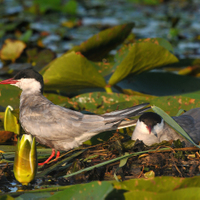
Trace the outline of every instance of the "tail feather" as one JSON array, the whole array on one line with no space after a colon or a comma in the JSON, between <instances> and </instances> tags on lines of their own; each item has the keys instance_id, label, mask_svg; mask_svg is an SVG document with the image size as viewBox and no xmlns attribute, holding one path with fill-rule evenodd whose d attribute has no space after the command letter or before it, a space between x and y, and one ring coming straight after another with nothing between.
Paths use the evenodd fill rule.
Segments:
<instances>
[{"instance_id":1,"label":"tail feather","mask_svg":"<svg viewBox=\"0 0 200 200\"><path fill-rule=\"evenodd\" d=\"M133 113L137 113L137 111L142 110L140 109L148 105L150 103L145 103L141 104L128 108L120 110L114 111L107 113L106 113L100 116L105 117L112 117L120 115L125 115L130 113L131 114L132 112L134 117L135 114Z\"/></svg>"},{"instance_id":2,"label":"tail feather","mask_svg":"<svg viewBox=\"0 0 200 200\"><path fill-rule=\"evenodd\" d=\"M117 129L128 128L126 127L136 126L137 120L136 118L135 120L123 121L118 125Z\"/></svg>"},{"instance_id":3,"label":"tail feather","mask_svg":"<svg viewBox=\"0 0 200 200\"><path fill-rule=\"evenodd\" d=\"M128 118L142 114L143 112L149 109L150 109L150 107L144 108L142 108L149 104L150 103L143 103L145 104L136 105L138 106L133 106L133 107L121 110L108 113L102 115L100 116L104 117L104 122L105 120L106 124L111 123L117 124L118 123L123 120L123 119Z\"/></svg>"},{"instance_id":4,"label":"tail feather","mask_svg":"<svg viewBox=\"0 0 200 200\"><path fill-rule=\"evenodd\" d=\"M150 107L145 107L147 108L143 108L134 112L128 112L122 115L123 116L125 116L125 118L129 118L135 116L140 115L146 111L152 108Z\"/></svg>"}]
</instances>

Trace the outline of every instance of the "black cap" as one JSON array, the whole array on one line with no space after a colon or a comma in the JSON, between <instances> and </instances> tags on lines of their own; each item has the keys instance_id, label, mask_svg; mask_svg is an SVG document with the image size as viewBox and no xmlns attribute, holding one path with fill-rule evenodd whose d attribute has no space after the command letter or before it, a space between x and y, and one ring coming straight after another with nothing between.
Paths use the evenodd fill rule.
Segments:
<instances>
[{"instance_id":1,"label":"black cap","mask_svg":"<svg viewBox=\"0 0 200 200\"><path fill-rule=\"evenodd\" d=\"M153 127L154 126L158 123L161 123L162 119L160 116L160 115L157 114L152 112L145 112L147 113L143 113L139 118L139 122L140 121L144 122L147 126Z\"/></svg>"},{"instance_id":2,"label":"black cap","mask_svg":"<svg viewBox=\"0 0 200 200\"><path fill-rule=\"evenodd\" d=\"M41 92L43 92L43 90L44 84L42 75L41 75L36 71L33 69L26 69L24 70L23 70L17 73L13 78L15 80L19 80L23 78L32 78L39 82L40 82L41 86Z\"/></svg>"}]
</instances>

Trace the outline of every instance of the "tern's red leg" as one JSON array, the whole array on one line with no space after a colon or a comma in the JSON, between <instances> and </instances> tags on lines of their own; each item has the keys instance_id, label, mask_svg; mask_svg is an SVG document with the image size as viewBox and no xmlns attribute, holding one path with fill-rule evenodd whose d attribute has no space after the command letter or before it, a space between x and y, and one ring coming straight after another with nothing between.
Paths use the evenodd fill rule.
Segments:
<instances>
[{"instance_id":1,"label":"tern's red leg","mask_svg":"<svg viewBox=\"0 0 200 200\"><path fill-rule=\"evenodd\" d=\"M52 149L52 152L50 156L47 160L42 163L38 163L39 166L42 166L50 161L55 155L55 149ZM58 151L60 153L58 150L56 157L57 159ZM59 156L58 155L58 157L59 157Z\"/></svg>"},{"instance_id":2,"label":"tern's red leg","mask_svg":"<svg viewBox=\"0 0 200 200\"><path fill-rule=\"evenodd\" d=\"M57 159L58 159L60 155L60 151L57 151L56 158Z\"/></svg>"}]
</instances>

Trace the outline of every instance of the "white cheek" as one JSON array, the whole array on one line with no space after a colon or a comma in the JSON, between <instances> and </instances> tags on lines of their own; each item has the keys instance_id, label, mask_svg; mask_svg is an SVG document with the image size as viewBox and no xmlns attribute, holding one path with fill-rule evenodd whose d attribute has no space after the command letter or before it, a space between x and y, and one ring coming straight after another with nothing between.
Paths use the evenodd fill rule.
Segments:
<instances>
[{"instance_id":1,"label":"white cheek","mask_svg":"<svg viewBox=\"0 0 200 200\"><path fill-rule=\"evenodd\" d=\"M162 118L161 123L156 124L153 128L152 131L153 134L156 135L157 135L163 130L164 126L164 121Z\"/></svg>"},{"instance_id":2,"label":"white cheek","mask_svg":"<svg viewBox=\"0 0 200 200\"><path fill-rule=\"evenodd\" d=\"M20 88L21 88L21 82L20 81L14 84L9 84Z\"/></svg>"},{"instance_id":3,"label":"white cheek","mask_svg":"<svg viewBox=\"0 0 200 200\"><path fill-rule=\"evenodd\" d=\"M145 124L144 123L144 122L138 120L134 131L133 130L132 139L133 140L139 139L142 140L147 136L145 135L149 135L149 133L148 129L147 129Z\"/></svg>"},{"instance_id":4,"label":"white cheek","mask_svg":"<svg viewBox=\"0 0 200 200\"><path fill-rule=\"evenodd\" d=\"M11 85L13 85L16 86L23 90L23 92L28 93L33 93L41 90L41 84L39 82L32 78L26 78L28 79L23 78L21 79L16 83Z\"/></svg>"}]
</instances>

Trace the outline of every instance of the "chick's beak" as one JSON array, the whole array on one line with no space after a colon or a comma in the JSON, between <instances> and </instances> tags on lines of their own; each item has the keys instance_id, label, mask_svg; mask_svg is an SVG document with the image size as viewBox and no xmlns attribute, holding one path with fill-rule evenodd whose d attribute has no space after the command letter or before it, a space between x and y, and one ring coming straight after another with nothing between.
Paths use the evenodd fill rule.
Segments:
<instances>
[{"instance_id":1,"label":"chick's beak","mask_svg":"<svg viewBox=\"0 0 200 200\"><path fill-rule=\"evenodd\" d=\"M12 79L14 78L9 78L11 79L7 79L0 82L0 84L14 84L18 82L19 81Z\"/></svg>"},{"instance_id":2,"label":"chick's beak","mask_svg":"<svg viewBox=\"0 0 200 200\"><path fill-rule=\"evenodd\" d=\"M149 134L151 134L152 127L150 126L146 126L147 130L148 128Z\"/></svg>"}]
</instances>

